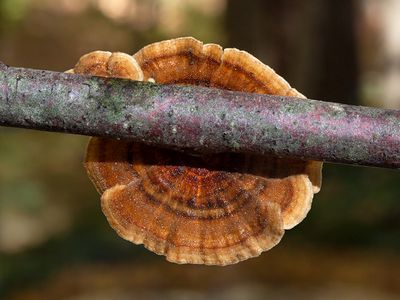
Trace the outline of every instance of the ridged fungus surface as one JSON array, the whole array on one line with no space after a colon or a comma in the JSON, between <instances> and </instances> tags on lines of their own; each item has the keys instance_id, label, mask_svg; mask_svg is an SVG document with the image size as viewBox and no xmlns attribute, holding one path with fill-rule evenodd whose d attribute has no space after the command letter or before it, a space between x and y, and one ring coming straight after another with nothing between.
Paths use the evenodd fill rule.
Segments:
<instances>
[{"instance_id":1,"label":"ridged fungus surface","mask_svg":"<svg viewBox=\"0 0 400 300\"><path fill-rule=\"evenodd\" d=\"M313 196L320 188L322 163L275 157L227 153L223 154L205 155L188 154L147 146L139 143L101 138L91 138L87 150L85 165L89 176L101 196L102 209L110 224L121 237L136 244L142 244L151 251L165 256L170 262L215 265L228 265L256 256L276 245L282 237L285 229L290 229L303 220L310 209ZM229 90L304 97L270 68L246 52L235 49L223 49L217 44L206 44L189 37L164 41L148 45L133 55L96 51L83 55L71 72L109 77L116 77L170 84L199 85Z\"/></svg>"}]
</instances>

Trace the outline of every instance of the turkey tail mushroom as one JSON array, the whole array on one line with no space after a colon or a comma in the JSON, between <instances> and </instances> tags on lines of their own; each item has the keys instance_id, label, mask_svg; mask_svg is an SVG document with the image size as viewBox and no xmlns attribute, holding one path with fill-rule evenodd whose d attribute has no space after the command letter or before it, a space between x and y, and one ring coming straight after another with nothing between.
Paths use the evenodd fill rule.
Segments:
<instances>
[{"instance_id":1,"label":"turkey tail mushroom","mask_svg":"<svg viewBox=\"0 0 400 300\"><path fill-rule=\"evenodd\" d=\"M192 155L130 142L101 138L91 138L87 150L85 164L89 177L101 195L102 209L110 224L121 237L136 244L142 244L151 251L166 256L168 260L177 263L185 263L215 265L228 265L256 256L276 245L282 237L285 229L290 229L302 221L310 209L313 196L320 189L322 163L270 156L236 154ZM73 69L74 73L142 80L168 84L198 85L245 92L300 97L304 97L271 69L246 52L235 49L223 49L217 44L205 44L191 37L186 37L154 43L145 47L132 56L126 54L97 51L84 55Z\"/></svg>"}]
</instances>

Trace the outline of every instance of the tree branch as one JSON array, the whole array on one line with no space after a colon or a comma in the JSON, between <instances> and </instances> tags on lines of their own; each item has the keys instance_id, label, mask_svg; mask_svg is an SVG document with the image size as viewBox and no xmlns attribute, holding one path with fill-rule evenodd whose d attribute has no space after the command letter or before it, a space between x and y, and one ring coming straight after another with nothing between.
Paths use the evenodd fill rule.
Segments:
<instances>
[{"instance_id":1,"label":"tree branch","mask_svg":"<svg viewBox=\"0 0 400 300\"><path fill-rule=\"evenodd\" d=\"M400 169L400 111L345 105L305 99L244 93L194 86L162 85L118 79L103 78L11 67L0 63L0 125L104 137L129 139L153 145L177 149L211 153L228 151L246 153L271 154L340 163L356 164Z\"/></svg>"}]
</instances>

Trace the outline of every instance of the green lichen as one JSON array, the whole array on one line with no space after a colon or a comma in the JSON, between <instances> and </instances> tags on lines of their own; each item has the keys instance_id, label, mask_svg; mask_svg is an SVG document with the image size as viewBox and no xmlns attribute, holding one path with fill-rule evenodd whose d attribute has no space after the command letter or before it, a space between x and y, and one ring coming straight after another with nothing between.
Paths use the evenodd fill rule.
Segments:
<instances>
[{"instance_id":1,"label":"green lichen","mask_svg":"<svg viewBox=\"0 0 400 300\"><path fill-rule=\"evenodd\" d=\"M301 114L309 112L313 110L315 106L314 106L312 102L308 103L306 103L302 101L289 101L287 102L286 102L283 108L282 107L284 113L287 114Z\"/></svg>"}]
</instances>

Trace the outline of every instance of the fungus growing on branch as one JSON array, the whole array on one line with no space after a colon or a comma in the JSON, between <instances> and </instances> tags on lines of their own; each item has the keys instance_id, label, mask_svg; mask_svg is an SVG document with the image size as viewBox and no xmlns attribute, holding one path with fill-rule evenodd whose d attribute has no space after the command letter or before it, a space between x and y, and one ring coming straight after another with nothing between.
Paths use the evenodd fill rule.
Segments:
<instances>
[{"instance_id":1,"label":"fungus growing on branch","mask_svg":"<svg viewBox=\"0 0 400 300\"><path fill-rule=\"evenodd\" d=\"M101 138L91 138L87 150L85 167L96 188L101 194L102 209L110 224L121 237L136 244L142 244L151 251L165 256L171 262L216 265L228 265L256 256L276 245L282 237L285 229L290 229L303 220L310 209L313 196L320 188L322 163L274 156L226 153L216 154L183 153L149 146L134 142ZM84 55L71 72L108 77L118 77L167 84L198 85L236 91L297 97L304 97L270 68L246 52L235 49L223 49L215 44L204 44L193 38L180 38L148 45L132 56L126 54L97 51Z\"/></svg>"}]
</instances>

